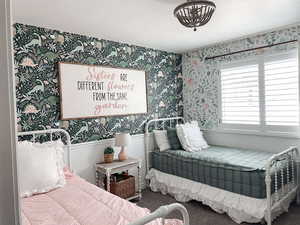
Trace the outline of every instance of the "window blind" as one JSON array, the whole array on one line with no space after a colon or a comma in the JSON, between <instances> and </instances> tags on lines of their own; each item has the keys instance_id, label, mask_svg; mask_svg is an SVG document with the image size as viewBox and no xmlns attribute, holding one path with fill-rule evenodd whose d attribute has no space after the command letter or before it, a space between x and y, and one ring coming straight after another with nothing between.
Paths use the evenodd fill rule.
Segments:
<instances>
[{"instance_id":1,"label":"window blind","mask_svg":"<svg viewBox=\"0 0 300 225\"><path fill-rule=\"evenodd\" d=\"M257 63L252 65L248 65L235 67L221 70L221 90L222 112L222 123L239 124L260 124L259 105L259 67Z\"/></svg>"},{"instance_id":2,"label":"window blind","mask_svg":"<svg viewBox=\"0 0 300 225\"><path fill-rule=\"evenodd\" d=\"M221 122L224 126L224 128L253 129L262 131L299 132L300 115L299 81L299 62L297 49L291 51L279 54L260 56L247 62L228 64L221 69L221 87L220 96Z\"/></svg>"},{"instance_id":3,"label":"window blind","mask_svg":"<svg viewBox=\"0 0 300 225\"><path fill-rule=\"evenodd\" d=\"M284 59L275 59L264 63L265 93L265 121L266 125L291 126L299 126L299 89L298 91L299 84L298 59L295 53L293 56L288 57Z\"/></svg>"}]
</instances>

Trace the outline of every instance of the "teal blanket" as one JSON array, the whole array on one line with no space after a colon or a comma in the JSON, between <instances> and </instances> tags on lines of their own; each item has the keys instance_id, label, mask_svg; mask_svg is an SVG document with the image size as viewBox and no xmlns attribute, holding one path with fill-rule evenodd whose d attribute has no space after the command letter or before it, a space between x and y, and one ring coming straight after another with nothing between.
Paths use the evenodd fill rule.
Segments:
<instances>
[{"instance_id":1,"label":"teal blanket","mask_svg":"<svg viewBox=\"0 0 300 225\"><path fill-rule=\"evenodd\" d=\"M268 159L273 155L272 153L257 151L217 146L212 146L205 150L197 152L188 152L181 150L169 150L162 152L153 152L151 157L152 161L152 167L161 171L167 173L182 177L206 184L232 192L256 198L266 198L265 173L265 169L264 167Z\"/></svg>"}]
</instances>

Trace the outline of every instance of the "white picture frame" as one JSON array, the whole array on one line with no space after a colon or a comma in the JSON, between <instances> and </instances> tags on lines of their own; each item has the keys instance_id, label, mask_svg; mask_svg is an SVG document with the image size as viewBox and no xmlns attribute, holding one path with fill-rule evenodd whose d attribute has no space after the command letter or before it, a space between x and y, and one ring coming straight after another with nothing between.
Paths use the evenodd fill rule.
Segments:
<instances>
[{"instance_id":1,"label":"white picture frame","mask_svg":"<svg viewBox=\"0 0 300 225\"><path fill-rule=\"evenodd\" d=\"M148 111L147 99L146 76L145 71L133 69L118 68L103 66L78 64L74 63L60 62L59 65L59 80L60 94L61 120L66 120L88 118L94 118L112 116L120 116L140 114L146 114Z\"/></svg>"}]
</instances>

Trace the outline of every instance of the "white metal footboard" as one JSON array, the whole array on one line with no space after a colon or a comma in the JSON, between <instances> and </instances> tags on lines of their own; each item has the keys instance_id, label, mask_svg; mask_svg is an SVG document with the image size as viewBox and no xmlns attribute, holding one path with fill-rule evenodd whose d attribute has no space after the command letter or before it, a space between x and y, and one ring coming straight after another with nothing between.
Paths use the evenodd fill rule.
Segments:
<instances>
[{"instance_id":1,"label":"white metal footboard","mask_svg":"<svg viewBox=\"0 0 300 225\"><path fill-rule=\"evenodd\" d=\"M161 218L162 218L162 224L164 225L164 218L172 212L176 210L178 210L182 215L183 221L183 225L189 225L189 215L185 207L182 205L178 203L174 203L174 204L167 205L159 207L159 208L152 213L147 216L140 219L132 223L128 224L129 225L144 225L156 219Z\"/></svg>"},{"instance_id":2,"label":"white metal footboard","mask_svg":"<svg viewBox=\"0 0 300 225\"><path fill-rule=\"evenodd\" d=\"M272 221L276 215L272 215L272 211L279 205L284 201L289 198L296 193L297 197L297 203L299 204L300 200L299 195L299 150L295 147L290 147L290 148L271 157L265 167L266 169L266 178L265 176L267 199L267 212L266 219L268 225L272 225ZM275 191L272 195L272 179L274 182L274 187Z\"/></svg>"}]
</instances>

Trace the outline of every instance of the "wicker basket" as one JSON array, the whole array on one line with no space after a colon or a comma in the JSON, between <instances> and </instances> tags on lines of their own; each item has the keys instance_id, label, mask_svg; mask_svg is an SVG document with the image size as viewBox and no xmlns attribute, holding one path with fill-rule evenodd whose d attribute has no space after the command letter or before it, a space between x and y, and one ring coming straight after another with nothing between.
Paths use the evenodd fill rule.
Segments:
<instances>
[{"instance_id":1,"label":"wicker basket","mask_svg":"<svg viewBox=\"0 0 300 225\"><path fill-rule=\"evenodd\" d=\"M107 163L112 163L114 158L114 154L104 154L104 162Z\"/></svg>"},{"instance_id":2,"label":"wicker basket","mask_svg":"<svg viewBox=\"0 0 300 225\"><path fill-rule=\"evenodd\" d=\"M135 195L135 177L126 175L126 178L123 179L117 182L111 182L110 191L112 193L120 197L125 199L131 197Z\"/></svg>"}]
</instances>

